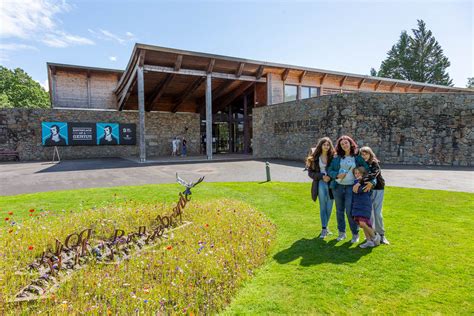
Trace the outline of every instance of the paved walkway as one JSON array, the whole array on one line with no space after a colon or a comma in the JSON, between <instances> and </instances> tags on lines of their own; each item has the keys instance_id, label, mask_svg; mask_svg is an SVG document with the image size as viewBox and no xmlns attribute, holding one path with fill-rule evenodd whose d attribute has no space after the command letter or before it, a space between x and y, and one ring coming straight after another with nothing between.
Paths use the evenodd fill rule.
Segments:
<instances>
[{"instance_id":1,"label":"paved walkway","mask_svg":"<svg viewBox=\"0 0 474 316\"><path fill-rule=\"evenodd\" d=\"M175 182L175 175L177 171L182 178L189 180L194 180L202 176L206 177L205 181L214 182L266 181L265 161L253 160L248 156L239 156L230 160L211 162L194 158L183 159L183 158L140 164L133 160L116 158L106 159L70 160L55 164L44 162L22 162L18 163L10 162L0 163L0 195L13 195L27 193L84 188L107 187L126 185L137 185ZM452 169L397 166L384 166L383 172L387 185L403 187L433 189L470 192L474 192L474 168ZM311 181L303 170L303 164L298 162L279 160L270 160L271 166L271 176L273 181L303 182Z\"/></svg>"}]
</instances>

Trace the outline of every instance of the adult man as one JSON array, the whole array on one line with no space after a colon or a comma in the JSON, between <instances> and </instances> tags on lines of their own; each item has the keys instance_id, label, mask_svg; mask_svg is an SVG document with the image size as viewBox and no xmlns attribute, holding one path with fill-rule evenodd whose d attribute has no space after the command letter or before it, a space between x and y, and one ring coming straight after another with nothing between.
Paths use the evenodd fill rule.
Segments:
<instances>
[{"instance_id":1,"label":"adult man","mask_svg":"<svg viewBox=\"0 0 474 316\"><path fill-rule=\"evenodd\" d=\"M50 136L45 140L44 145L49 146L63 146L67 145L66 142L65 138L61 136L59 132L60 130L58 125L55 124L50 127Z\"/></svg>"},{"instance_id":2,"label":"adult man","mask_svg":"<svg viewBox=\"0 0 474 316\"><path fill-rule=\"evenodd\" d=\"M99 145L117 145L118 143L117 138L112 135L112 128L110 125L106 125L104 128L104 136L100 138L99 143Z\"/></svg>"}]
</instances>

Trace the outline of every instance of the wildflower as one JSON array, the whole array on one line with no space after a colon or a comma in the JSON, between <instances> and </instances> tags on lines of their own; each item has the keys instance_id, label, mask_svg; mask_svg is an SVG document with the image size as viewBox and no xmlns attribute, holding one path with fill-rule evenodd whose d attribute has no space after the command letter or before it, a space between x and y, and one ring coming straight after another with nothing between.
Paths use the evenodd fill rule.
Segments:
<instances>
[{"instance_id":1,"label":"wildflower","mask_svg":"<svg viewBox=\"0 0 474 316\"><path fill-rule=\"evenodd\" d=\"M146 299L145 298L144 303L148 303L148 300Z\"/></svg>"},{"instance_id":2,"label":"wildflower","mask_svg":"<svg viewBox=\"0 0 474 316\"><path fill-rule=\"evenodd\" d=\"M8 211L8 215L13 215L13 212L10 211L9 213Z\"/></svg>"},{"instance_id":3,"label":"wildflower","mask_svg":"<svg viewBox=\"0 0 474 316\"><path fill-rule=\"evenodd\" d=\"M206 228L209 227L209 224L206 223L205 226Z\"/></svg>"},{"instance_id":4,"label":"wildflower","mask_svg":"<svg viewBox=\"0 0 474 316\"><path fill-rule=\"evenodd\" d=\"M173 247L170 245L165 248L168 250L172 250Z\"/></svg>"},{"instance_id":5,"label":"wildflower","mask_svg":"<svg viewBox=\"0 0 474 316\"><path fill-rule=\"evenodd\" d=\"M13 231L13 229L11 229L10 228L9 233L12 233Z\"/></svg>"},{"instance_id":6,"label":"wildflower","mask_svg":"<svg viewBox=\"0 0 474 316\"><path fill-rule=\"evenodd\" d=\"M29 251L33 250L34 247L30 245L28 248L28 250L31 250Z\"/></svg>"},{"instance_id":7,"label":"wildflower","mask_svg":"<svg viewBox=\"0 0 474 316\"><path fill-rule=\"evenodd\" d=\"M30 209L29 212L32 213L36 211L34 209Z\"/></svg>"},{"instance_id":8,"label":"wildflower","mask_svg":"<svg viewBox=\"0 0 474 316\"><path fill-rule=\"evenodd\" d=\"M7 217L6 216L5 221L9 221L10 219L11 218Z\"/></svg>"}]
</instances>

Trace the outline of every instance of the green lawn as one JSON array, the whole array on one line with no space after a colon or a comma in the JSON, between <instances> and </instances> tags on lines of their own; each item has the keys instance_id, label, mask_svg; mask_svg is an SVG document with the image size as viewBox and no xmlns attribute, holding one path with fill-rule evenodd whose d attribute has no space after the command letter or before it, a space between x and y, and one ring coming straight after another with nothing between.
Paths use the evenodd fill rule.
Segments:
<instances>
[{"instance_id":1,"label":"green lawn","mask_svg":"<svg viewBox=\"0 0 474 316\"><path fill-rule=\"evenodd\" d=\"M474 314L474 308L474 245L472 234L474 223L474 194L397 188L386 188L384 210L387 237L392 244L388 246L383 245L373 249L361 249L347 242L335 242L335 235L324 241L317 239L320 229L317 203L311 202L308 183L203 183L193 190L193 199L202 201L217 198L226 197L244 201L266 214L278 227L276 242L266 264L259 269L254 278L245 284L226 311L231 314L241 313L264 314L358 313L421 314ZM0 197L0 211L3 216L12 211L26 217L30 208L80 210L112 203L119 203L125 199L150 202L174 202L179 189L178 185L149 185L145 186L79 190ZM335 210L330 223L330 229L336 233Z\"/></svg>"}]
</instances>

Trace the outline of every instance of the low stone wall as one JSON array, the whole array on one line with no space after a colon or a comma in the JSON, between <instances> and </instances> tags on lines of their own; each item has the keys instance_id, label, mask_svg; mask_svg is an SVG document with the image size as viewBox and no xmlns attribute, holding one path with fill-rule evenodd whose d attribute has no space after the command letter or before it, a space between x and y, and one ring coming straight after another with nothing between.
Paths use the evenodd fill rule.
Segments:
<instances>
[{"instance_id":1,"label":"low stone wall","mask_svg":"<svg viewBox=\"0 0 474 316\"><path fill-rule=\"evenodd\" d=\"M53 155L53 147L42 147L41 136L41 121L89 122L104 122L133 123L137 124L137 145L97 146L76 146L58 147L62 159L117 157L128 157L132 156L139 157L139 133L138 112L128 112L92 110L58 109L1 109L0 114L0 149L18 150L21 160L51 160ZM146 112L145 124L146 128L146 135L145 133L147 157L158 156L168 156L171 152L171 141L175 136L187 138L188 143L188 155L199 154L200 138L200 119L199 114L191 113Z\"/></svg>"},{"instance_id":2,"label":"low stone wall","mask_svg":"<svg viewBox=\"0 0 474 316\"><path fill-rule=\"evenodd\" d=\"M474 138L473 122L474 106L474 94L461 94L457 93L435 94L356 93L326 96L257 108L253 109L253 145L254 155L258 158L278 158L298 160L304 159L310 147L315 145L319 137L328 136L335 142L338 137L345 134L352 136L360 146L367 145L371 147L383 163L436 165L473 166L474 156L472 145Z\"/></svg>"}]
</instances>

